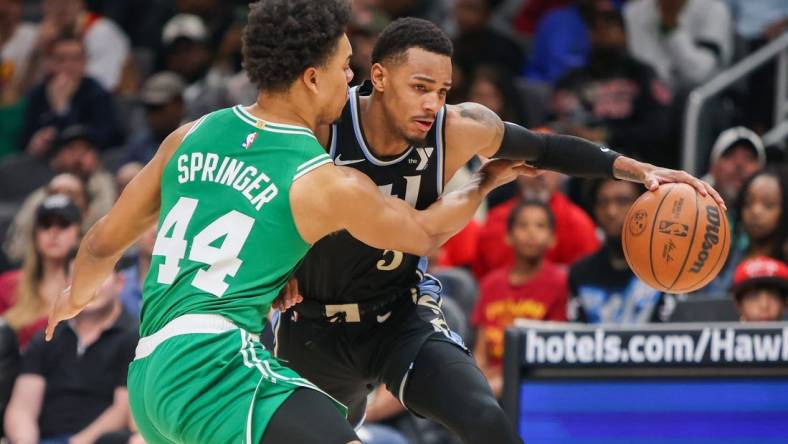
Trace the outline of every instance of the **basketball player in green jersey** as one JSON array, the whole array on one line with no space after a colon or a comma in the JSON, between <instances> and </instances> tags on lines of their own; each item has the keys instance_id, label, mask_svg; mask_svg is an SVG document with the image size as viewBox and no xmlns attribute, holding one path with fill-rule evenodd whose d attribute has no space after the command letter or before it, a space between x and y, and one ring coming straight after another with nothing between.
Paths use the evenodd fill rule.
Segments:
<instances>
[{"instance_id":1,"label":"basketball player in green jersey","mask_svg":"<svg viewBox=\"0 0 788 444\"><path fill-rule=\"evenodd\" d=\"M528 170L521 162L499 161L488 163L467 186L420 212L397 199L384 196L369 178L357 171L335 167L311 131L338 118L346 100L351 48L343 31L350 17L348 0L267 0L252 5L244 38L244 65L260 91L256 105L219 110L182 127L166 138L152 161L130 183L112 210L87 232L76 257L72 286L54 302L46 335L50 339L58 322L74 316L89 303L125 249L157 219L159 228L144 292L139 344L128 377L131 410L146 443L343 443L359 441L343 415L345 407L272 357L257 338L271 304L311 245L330 233L345 229L368 245L425 255L466 224L488 191Z\"/></svg>"}]
</instances>

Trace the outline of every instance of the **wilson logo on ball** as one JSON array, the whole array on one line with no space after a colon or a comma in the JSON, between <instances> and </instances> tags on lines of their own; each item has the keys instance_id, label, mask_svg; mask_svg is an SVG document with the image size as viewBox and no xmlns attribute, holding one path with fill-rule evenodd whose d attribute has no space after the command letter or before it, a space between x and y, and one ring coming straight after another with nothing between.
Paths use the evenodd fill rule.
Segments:
<instances>
[{"instance_id":1,"label":"wilson logo on ball","mask_svg":"<svg viewBox=\"0 0 788 444\"><path fill-rule=\"evenodd\" d=\"M707 224L704 237L703 238L702 248L689 272L699 273L703 267L709 255L709 250L715 245L719 243L720 217L719 209L715 206L710 205L706 207Z\"/></svg>"}]
</instances>

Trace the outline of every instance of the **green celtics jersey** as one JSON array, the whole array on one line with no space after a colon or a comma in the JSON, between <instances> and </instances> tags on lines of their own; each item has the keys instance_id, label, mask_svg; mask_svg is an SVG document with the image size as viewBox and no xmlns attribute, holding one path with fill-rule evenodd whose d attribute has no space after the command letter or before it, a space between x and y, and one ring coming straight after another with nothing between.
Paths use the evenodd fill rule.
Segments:
<instances>
[{"instance_id":1,"label":"green celtics jersey","mask_svg":"<svg viewBox=\"0 0 788 444\"><path fill-rule=\"evenodd\" d=\"M168 322L184 314L222 314L247 332L260 333L271 304L309 248L296 229L290 206L289 193L292 183L301 176L331 161L310 130L303 127L272 123L254 118L240 106L207 114L195 123L165 167L162 175L160 220L149 273L144 284L140 335L146 336L158 331Z\"/></svg>"}]
</instances>

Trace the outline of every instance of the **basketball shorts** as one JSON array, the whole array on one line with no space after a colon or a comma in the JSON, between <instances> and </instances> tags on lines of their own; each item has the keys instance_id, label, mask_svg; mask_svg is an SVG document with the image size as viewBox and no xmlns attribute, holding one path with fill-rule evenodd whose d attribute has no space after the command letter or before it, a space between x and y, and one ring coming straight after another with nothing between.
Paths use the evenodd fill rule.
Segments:
<instances>
[{"instance_id":1,"label":"basketball shorts","mask_svg":"<svg viewBox=\"0 0 788 444\"><path fill-rule=\"evenodd\" d=\"M441 310L439 282L435 281L434 289L422 283L418 292L398 299L394 303L366 316L360 316L358 321L347 321L354 316L344 316L344 320L337 321L323 317L309 317L299 313L297 305L281 315L275 325L275 353L283 362L348 407L348 419L355 427L362 422L368 393L381 383L407 408L404 399L404 390L415 359L424 344L428 340L446 341L468 352L459 335L449 329Z\"/></svg>"},{"instance_id":2,"label":"basketball shorts","mask_svg":"<svg viewBox=\"0 0 788 444\"><path fill-rule=\"evenodd\" d=\"M227 319L217 315L193 314L176 318L156 333L140 340L135 359L129 366L128 387L132 414L144 439L150 444L180 443L197 444L245 443L252 444L260 443L269 422L276 411L296 389L305 388L322 391L292 370L284 366L265 349L256 336L238 328ZM332 400L337 409L345 416L346 410L342 404Z\"/></svg>"}]
</instances>

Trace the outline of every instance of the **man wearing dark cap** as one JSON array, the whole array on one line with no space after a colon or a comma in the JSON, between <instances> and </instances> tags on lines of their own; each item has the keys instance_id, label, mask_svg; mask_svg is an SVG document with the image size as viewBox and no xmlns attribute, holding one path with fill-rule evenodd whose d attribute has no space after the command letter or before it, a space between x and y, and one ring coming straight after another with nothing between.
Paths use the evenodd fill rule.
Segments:
<instances>
[{"instance_id":1,"label":"man wearing dark cap","mask_svg":"<svg viewBox=\"0 0 788 444\"><path fill-rule=\"evenodd\" d=\"M747 322L779 321L783 319L788 298L788 267L784 262L767 257L757 257L743 261L736 269L732 291L741 320Z\"/></svg>"},{"instance_id":2,"label":"man wearing dark cap","mask_svg":"<svg viewBox=\"0 0 788 444\"><path fill-rule=\"evenodd\" d=\"M182 78L174 72L164 71L154 75L144 83L140 95L140 102L144 106L148 126L131 137L131 139L125 149L126 153L125 162L138 162L145 164L149 162L166 136L179 127L184 118L184 106L183 95L185 84Z\"/></svg>"},{"instance_id":3,"label":"man wearing dark cap","mask_svg":"<svg viewBox=\"0 0 788 444\"><path fill-rule=\"evenodd\" d=\"M714 144L711 152L709 173L704 179L717 189L727 203L733 203L745 180L757 171L766 165L766 155L764 146L760 137L748 128L740 126L727 129L720 134Z\"/></svg>"},{"instance_id":4,"label":"man wearing dark cap","mask_svg":"<svg viewBox=\"0 0 788 444\"><path fill-rule=\"evenodd\" d=\"M36 211L36 216L35 220L37 225L49 225L56 223L67 225L79 224L81 221L81 216L78 207L67 196L59 194L55 194L44 199L38 207Z\"/></svg>"}]
</instances>

